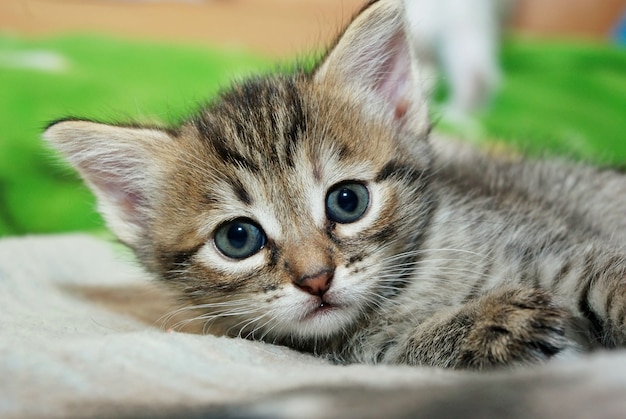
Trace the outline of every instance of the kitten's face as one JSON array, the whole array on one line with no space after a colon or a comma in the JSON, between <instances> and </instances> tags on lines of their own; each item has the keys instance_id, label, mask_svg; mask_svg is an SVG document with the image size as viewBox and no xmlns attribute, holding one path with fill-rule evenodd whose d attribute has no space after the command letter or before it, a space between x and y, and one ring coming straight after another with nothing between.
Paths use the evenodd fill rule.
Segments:
<instances>
[{"instance_id":1,"label":"kitten's face","mask_svg":"<svg viewBox=\"0 0 626 419\"><path fill-rule=\"evenodd\" d=\"M347 328L402 285L402 269L393 268L412 258L400 256L416 243L419 225L426 219L427 200L424 196L424 165L409 157L412 152L402 148L392 132L381 121L361 113L339 96L313 86L305 80L278 79L251 82L224 96L223 101L209 109L182 130L163 178L163 194L154 219L154 263L163 276L172 281L198 304L206 304L207 311L221 315L218 323L231 334L248 334L260 327L256 335L328 336Z\"/></svg>"},{"instance_id":2,"label":"kitten's face","mask_svg":"<svg viewBox=\"0 0 626 419\"><path fill-rule=\"evenodd\" d=\"M53 124L44 136L65 154L97 195L100 209L112 231L135 251L142 262L207 311L206 322L215 321L223 333L273 338L321 338L346 331L392 297L403 283L432 205L428 192L429 149L424 138L428 130L427 114L407 37L401 0L371 1L314 71L287 76L267 77L240 84L179 128L169 130L114 126L81 121L66 121Z\"/></svg>"}]
</instances>

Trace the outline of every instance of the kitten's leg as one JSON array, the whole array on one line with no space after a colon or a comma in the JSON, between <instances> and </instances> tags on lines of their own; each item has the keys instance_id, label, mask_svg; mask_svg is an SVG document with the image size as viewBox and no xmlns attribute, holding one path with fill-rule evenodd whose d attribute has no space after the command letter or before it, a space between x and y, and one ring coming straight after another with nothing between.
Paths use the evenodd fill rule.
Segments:
<instances>
[{"instance_id":1,"label":"kitten's leg","mask_svg":"<svg viewBox=\"0 0 626 419\"><path fill-rule=\"evenodd\" d=\"M388 362L406 364L435 366L454 368L486 369L503 366L524 365L545 361L569 346L570 342L565 336L565 331L571 317L567 311L557 306L546 291L530 288L508 288L497 290L475 300L469 302L457 309L436 315L422 324L402 341L388 351L385 357Z\"/></svg>"}]
</instances>

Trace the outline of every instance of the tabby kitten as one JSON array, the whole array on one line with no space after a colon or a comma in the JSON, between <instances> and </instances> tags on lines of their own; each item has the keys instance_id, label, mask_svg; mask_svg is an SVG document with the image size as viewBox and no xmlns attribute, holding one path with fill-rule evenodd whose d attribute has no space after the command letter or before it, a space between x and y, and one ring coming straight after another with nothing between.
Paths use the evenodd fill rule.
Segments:
<instances>
[{"instance_id":1,"label":"tabby kitten","mask_svg":"<svg viewBox=\"0 0 626 419\"><path fill-rule=\"evenodd\" d=\"M213 333L263 340L314 353L340 362L393 363L481 369L543 361L575 345L575 339L590 347L623 345L626 340L626 177L614 172L556 162L539 162L486 154L428 139L430 127L400 0L381 0L368 3L314 70L252 79L235 86L182 125L166 129L132 126L113 126L73 119L51 124L44 136L77 168L98 198L100 211L120 240L132 248L142 263L204 313L199 317Z\"/></svg>"}]
</instances>

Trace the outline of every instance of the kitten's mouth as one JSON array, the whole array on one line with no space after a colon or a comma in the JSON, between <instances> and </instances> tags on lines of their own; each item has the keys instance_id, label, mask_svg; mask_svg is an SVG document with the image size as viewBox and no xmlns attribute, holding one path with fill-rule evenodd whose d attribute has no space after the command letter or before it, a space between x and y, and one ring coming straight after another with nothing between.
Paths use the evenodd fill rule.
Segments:
<instances>
[{"instance_id":1,"label":"kitten's mouth","mask_svg":"<svg viewBox=\"0 0 626 419\"><path fill-rule=\"evenodd\" d=\"M320 310L324 310L331 309L335 307L334 305L327 302L322 301L316 310L318 311Z\"/></svg>"},{"instance_id":2,"label":"kitten's mouth","mask_svg":"<svg viewBox=\"0 0 626 419\"><path fill-rule=\"evenodd\" d=\"M312 310L311 311L306 317L306 319L309 319L319 315L322 315L338 309L339 309L339 306L329 303L325 301L321 301L317 307Z\"/></svg>"}]
</instances>

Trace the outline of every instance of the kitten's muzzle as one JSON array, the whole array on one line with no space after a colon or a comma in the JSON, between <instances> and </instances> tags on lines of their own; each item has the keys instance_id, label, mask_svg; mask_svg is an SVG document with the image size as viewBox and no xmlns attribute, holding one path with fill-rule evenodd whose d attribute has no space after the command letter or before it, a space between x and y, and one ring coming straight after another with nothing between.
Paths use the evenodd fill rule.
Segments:
<instances>
[{"instance_id":1,"label":"kitten's muzzle","mask_svg":"<svg viewBox=\"0 0 626 419\"><path fill-rule=\"evenodd\" d=\"M294 285L300 289L312 295L321 297L329 290L334 274L334 270L328 269L313 275L304 276L294 281Z\"/></svg>"}]
</instances>

